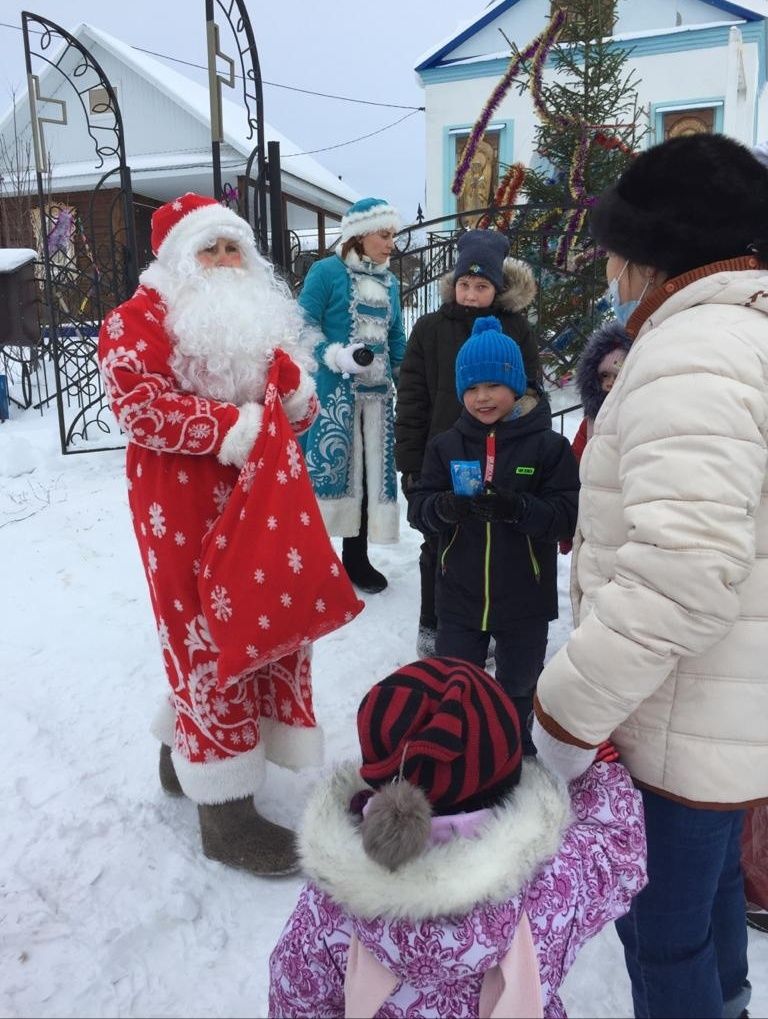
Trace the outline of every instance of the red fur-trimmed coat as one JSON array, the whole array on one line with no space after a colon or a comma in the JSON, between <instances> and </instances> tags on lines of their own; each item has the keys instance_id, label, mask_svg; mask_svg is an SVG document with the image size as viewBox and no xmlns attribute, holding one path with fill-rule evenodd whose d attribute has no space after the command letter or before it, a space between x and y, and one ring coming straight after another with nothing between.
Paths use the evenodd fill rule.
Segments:
<instances>
[{"instance_id":1,"label":"red fur-trimmed coat","mask_svg":"<svg viewBox=\"0 0 768 1019\"><path fill-rule=\"evenodd\" d=\"M263 407L255 401L239 406L182 391L170 367L171 343L165 325L166 306L158 292L141 285L132 297L106 316L99 336L99 357L107 394L119 425L129 438L126 461L130 509L150 592L177 717L175 748L188 762L201 764L234 756L260 742L259 722L270 715L284 726L314 727L306 654L290 666L282 680L265 676L259 692L261 711L253 708L254 697L244 688L224 693L216 688L216 650L205 623L197 587L203 536L222 513L258 433ZM296 433L307 428L318 411L312 378L302 369L297 390L283 399L283 408ZM286 712L286 697L291 699L291 712Z\"/></svg>"}]
</instances>

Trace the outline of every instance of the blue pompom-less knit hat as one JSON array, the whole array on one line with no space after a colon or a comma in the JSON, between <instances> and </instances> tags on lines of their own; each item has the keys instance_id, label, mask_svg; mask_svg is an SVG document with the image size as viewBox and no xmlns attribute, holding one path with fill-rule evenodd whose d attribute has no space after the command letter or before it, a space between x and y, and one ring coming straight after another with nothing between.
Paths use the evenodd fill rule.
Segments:
<instances>
[{"instance_id":1,"label":"blue pompom-less knit hat","mask_svg":"<svg viewBox=\"0 0 768 1019\"><path fill-rule=\"evenodd\" d=\"M524 395L527 387L526 374L520 349L517 343L503 333L500 321L495 316L484 316L476 319L472 332L458 352L455 364L456 389L459 400L463 400L464 392L473 385L490 382L502 383L513 390L518 397Z\"/></svg>"},{"instance_id":2,"label":"blue pompom-less knit hat","mask_svg":"<svg viewBox=\"0 0 768 1019\"><path fill-rule=\"evenodd\" d=\"M384 229L392 229L396 231L400 229L400 216L396 209L383 199L370 197L356 201L348 210L341 220L341 241L345 242L353 237L358 237Z\"/></svg>"}]
</instances>

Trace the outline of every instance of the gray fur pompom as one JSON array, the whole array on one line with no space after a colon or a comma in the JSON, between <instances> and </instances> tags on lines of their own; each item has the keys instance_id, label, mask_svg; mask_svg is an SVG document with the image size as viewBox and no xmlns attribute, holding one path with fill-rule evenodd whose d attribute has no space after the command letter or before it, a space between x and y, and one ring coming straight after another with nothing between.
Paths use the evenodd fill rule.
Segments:
<instances>
[{"instance_id":1,"label":"gray fur pompom","mask_svg":"<svg viewBox=\"0 0 768 1019\"><path fill-rule=\"evenodd\" d=\"M370 800L361 827L363 846L369 857L390 871L394 871L405 863L421 854L428 842L431 828L431 806L422 790L408 781L396 781L377 792Z\"/></svg>"}]
</instances>

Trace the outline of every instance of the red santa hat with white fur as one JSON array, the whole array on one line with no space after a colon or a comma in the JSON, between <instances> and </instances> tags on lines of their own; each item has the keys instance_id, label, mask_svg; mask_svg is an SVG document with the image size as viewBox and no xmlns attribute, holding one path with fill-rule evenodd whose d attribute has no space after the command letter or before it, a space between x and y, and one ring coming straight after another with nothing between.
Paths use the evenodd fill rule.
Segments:
<instances>
[{"instance_id":1,"label":"red santa hat with white fur","mask_svg":"<svg viewBox=\"0 0 768 1019\"><path fill-rule=\"evenodd\" d=\"M210 197L188 192L183 195L163 205L153 213L151 221L151 244L153 253L161 264L171 268L215 243L218 238L236 241L247 264L252 264L259 258L251 227L243 218Z\"/></svg>"}]
</instances>

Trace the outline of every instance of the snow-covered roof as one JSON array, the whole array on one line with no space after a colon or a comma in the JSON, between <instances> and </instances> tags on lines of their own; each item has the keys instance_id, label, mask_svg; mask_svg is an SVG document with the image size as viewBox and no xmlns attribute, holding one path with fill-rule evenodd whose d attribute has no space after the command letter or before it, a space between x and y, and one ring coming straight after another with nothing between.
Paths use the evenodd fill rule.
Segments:
<instances>
[{"instance_id":1,"label":"snow-covered roof","mask_svg":"<svg viewBox=\"0 0 768 1019\"><path fill-rule=\"evenodd\" d=\"M149 55L142 52L90 24L82 23L72 34L81 42L87 36L152 84L207 127L210 122L210 99L208 89ZM303 179L336 196L353 203L361 196L310 156L301 154L301 148L265 121L264 126L265 140L279 142L283 172ZM222 109L225 141L247 159L255 146L255 138L249 138L246 114L244 107L222 97Z\"/></svg>"},{"instance_id":2,"label":"snow-covered roof","mask_svg":"<svg viewBox=\"0 0 768 1019\"><path fill-rule=\"evenodd\" d=\"M496 0L487 6L481 15L474 17L463 23L450 35L418 57L415 67L416 73L436 65L448 54L515 5L521 0ZM766 12L761 13L752 6L725 0L701 0L701 2L732 16L738 21L757 21L766 19ZM624 34L613 38L622 39L634 37L635 34ZM700 29L706 26L696 24L695 28ZM752 0L752 5L763 0ZM639 36L647 33L635 33ZM504 54L508 56L508 49ZM487 55L482 59L488 59Z\"/></svg>"},{"instance_id":3,"label":"snow-covered roof","mask_svg":"<svg viewBox=\"0 0 768 1019\"><path fill-rule=\"evenodd\" d=\"M610 37L614 42L621 43L636 41L646 38L652 38L695 32L711 28L723 27L724 22L714 22L691 25L684 25L661 29L640 30L633 32L617 33ZM500 59L510 60L510 52L508 48L502 50L465 57L454 62L458 64L467 65Z\"/></svg>"},{"instance_id":4,"label":"snow-covered roof","mask_svg":"<svg viewBox=\"0 0 768 1019\"><path fill-rule=\"evenodd\" d=\"M106 32L90 24L82 23L70 33L88 50L94 43L123 64L209 130L210 120L210 101L208 89L149 55L141 52ZM361 197L357 192L311 156L304 154L299 146L265 121L264 125L265 141L279 141L284 191L291 178L323 191L345 206L353 203ZM255 136L250 138L245 106L222 97L222 111L225 145L242 157L240 165L244 166L256 143ZM144 170L147 175L154 167L161 170L184 166L211 168L211 149L195 151L193 158L189 152L158 152L149 156L133 157L129 145L128 161L132 171ZM54 172L55 179L68 178L71 185L76 177L86 182L96 173L92 164L64 164L59 161ZM9 108L0 120L1 133L15 114L23 116L28 104L27 92L25 88L16 98L15 108ZM224 145L221 154L224 167L227 155ZM60 54L55 54L48 59L54 63Z\"/></svg>"},{"instance_id":5,"label":"snow-covered roof","mask_svg":"<svg viewBox=\"0 0 768 1019\"><path fill-rule=\"evenodd\" d=\"M9 273L36 259L38 254L33 250L26 248L0 248L0 274Z\"/></svg>"}]
</instances>

